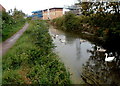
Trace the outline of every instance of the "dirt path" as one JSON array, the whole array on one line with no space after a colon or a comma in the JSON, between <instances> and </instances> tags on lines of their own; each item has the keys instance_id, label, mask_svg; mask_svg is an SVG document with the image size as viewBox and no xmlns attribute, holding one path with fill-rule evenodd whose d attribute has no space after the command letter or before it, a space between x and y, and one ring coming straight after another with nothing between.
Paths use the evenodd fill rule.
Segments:
<instances>
[{"instance_id":1,"label":"dirt path","mask_svg":"<svg viewBox=\"0 0 120 86\"><path fill-rule=\"evenodd\" d=\"M2 43L0 43L0 56L3 56L9 49L10 48L13 46L18 39L28 27L29 25L30 24L26 23L23 28L16 33L11 37L7 39L7 40Z\"/></svg>"}]
</instances>

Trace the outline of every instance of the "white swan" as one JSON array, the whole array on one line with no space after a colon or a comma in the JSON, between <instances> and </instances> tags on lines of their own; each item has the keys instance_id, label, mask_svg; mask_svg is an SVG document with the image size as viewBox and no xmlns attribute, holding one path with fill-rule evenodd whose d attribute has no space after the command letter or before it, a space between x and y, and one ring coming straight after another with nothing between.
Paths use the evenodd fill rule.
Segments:
<instances>
[{"instance_id":1,"label":"white swan","mask_svg":"<svg viewBox=\"0 0 120 86\"><path fill-rule=\"evenodd\" d=\"M63 43L65 43L65 40L59 40Z\"/></svg>"},{"instance_id":2,"label":"white swan","mask_svg":"<svg viewBox=\"0 0 120 86\"><path fill-rule=\"evenodd\" d=\"M114 56L110 57L109 58L107 53L105 53L105 57L106 55L105 60L106 61L111 62L116 58Z\"/></svg>"},{"instance_id":3,"label":"white swan","mask_svg":"<svg viewBox=\"0 0 120 86\"><path fill-rule=\"evenodd\" d=\"M58 36L59 35L52 35L52 36L55 40Z\"/></svg>"},{"instance_id":4,"label":"white swan","mask_svg":"<svg viewBox=\"0 0 120 86\"><path fill-rule=\"evenodd\" d=\"M80 39L80 42L86 42L86 40L84 40Z\"/></svg>"},{"instance_id":5,"label":"white swan","mask_svg":"<svg viewBox=\"0 0 120 86\"><path fill-rule=\"evenodd\" d=\"M107 50L99 47L98 48L97 46L97 51L100 52L105 52Z\"/></svg>"},{"instance_id":6,"label":"white swan","mask_svg":"<svg viewBox=\"0 0 120 86\"><path fill-rule=\"evenodd\" d=\"M62 43L66 43L65 39L60 39L61 44Z\"/></svg>"},{"instance_id":7,"label":"white swan","mask_svg":"<svg viewBox=\"0 0 120 86\"><path fill-rule=\"evenodd\" d=\"M58 36L59 35L55 35L57 39Z\"/></svg>"}]
</instances>

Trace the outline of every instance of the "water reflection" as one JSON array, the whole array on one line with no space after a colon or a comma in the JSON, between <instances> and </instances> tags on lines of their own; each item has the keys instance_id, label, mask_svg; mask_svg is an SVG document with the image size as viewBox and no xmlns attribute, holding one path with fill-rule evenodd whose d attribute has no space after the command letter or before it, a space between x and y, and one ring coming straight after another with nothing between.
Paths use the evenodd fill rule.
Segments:
<instances>
[{"instance_id":1,"label":"water reflection","mask_svg":"<svg viewBox=\"0 0 120 86\"><path fill-rule=\"evenodd\" d=\"M116 55L116 60L117 61L109 62L105 62L105 53L111 53L111 51L108 50L104 52L99 52L97 49L98 45L92 43L83 39L79 36L63 32L64 31L54 29L53 27L50 27L49 32L51 36L54 35L58 35L58 37L54 38L53 39L54 44L58 47L55 48L55 51L59 56L64 63L66 67L70 71L71 75L71 78L74 84L84 83L91 84L111 84L120 84L120 65L120 57L118 52L117 52L117 56L116 53L116 52L112 52L114 56ZM59 40L65 40L65 43L63 43ZM101 46L100 48L102 49Z\"/></svg>"},{"instance_id":2,"label":"water reflection","mask_svg":"<svg viewBox=\"0 0 120 86\"><path fill-rule=\"evenodd\" d=\"M95 47L93 51L89 50L88 51L90 54L91 52L91 55L87 62L83 65L82 70L81 77L85 83L92 84L114 84L118 85L120 84L119 80L120 82L120 62L118 58L119 58L119 56L117 53L116 59L117 57L116 61L110 62L105 62L105 54L100 52L96 52L96 51Z\"/></svg>"},{"instance_id":3,"label":"water reflection","mask_svg":"<svg viewBox=\"0 0 120 86\"><path fill-rule=\"evenodd\" d=\"M81 50L80 45L81 43L79 38L77 39L76 40L76 51L77 59L79 60L81 56L79 55L81 55L80 52Z\"/></svg>"}]
</instances>

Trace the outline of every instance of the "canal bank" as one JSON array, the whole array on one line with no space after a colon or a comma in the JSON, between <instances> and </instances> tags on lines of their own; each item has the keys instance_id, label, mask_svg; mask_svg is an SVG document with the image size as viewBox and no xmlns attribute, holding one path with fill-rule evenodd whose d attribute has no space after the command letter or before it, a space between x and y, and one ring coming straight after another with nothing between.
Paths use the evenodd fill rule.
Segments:
<instances>
[{"instance_id":1,"label":"canal bank","mask_svg":"<svg viewBox=\"0 0 120 86\"><path fill-rule=\"evenodd\" d=\"M91 42L86 39L81 38L81 36L80 35L76 35L71 33L67 33L57 29L54 29L53 26L50 26L49 31L50 34L53 39L53 43L57 46L56 47L54 50L59 56L60 58L64 63L68 71L69 70L71 74L71 79L73 82L73 84L115 84L120 84L119 82L120 80L119 78L120 74L120 62L118 58L116 61L110 62L105 62L105 52L98 52L96 49L96 47L100 47L95 42ZM118 55L115 57L117 58L120 56ZM107 52L108 53L110 53L108 49Z\"/></svg>"},{"instance_id":2,"label":"canal bank","mask_svg":"<svg viewBox=\"0 0 120 86\"><path fill-rule=\"evenodd\" d=\"M42 84L49 85L59 84L63 85L66 84L70 84L70 80L68 71L66 71L66 70L63 63L56 57L58 57L52 50L54 46L51 39L50 35L48 33L48 26L46 22L41 20L33 20L29 23L29 27L28 28L23 34L16 42L13 47L9 49L7 53L2 57L2 83L3 85L8 84L17 84L15 85L23 84L27 85L28 84L32 84L30 85L37 84Z\"/></svg>"},{"instance_id":3,"label":"canal bank","mask_svg":"<svg viewBox=\"0 0 120 86\"><path fill-rule=\"evenodd\" d=\"M81 35L81 33L85 33L85 35L88 35L86 36L83 37L89 37L87 36L91 34L93 34L87 39L91 39L92 37L92 41L90 42L94 42L98 44L104 48L105 48L110 51L113 52L115 51L119 53L120 55L120 45L119 47L120 41L120 26L119 22L120 23L119 19L120 17L118 13L118 15L112 14L92 14L88 16L89 15L85 15L77 16L72 13L68 12L70 13L68 13L62 17L57 18L50 21L50 23L58 29L68 32L70 32Z\"/></svg>"}]
</instances>

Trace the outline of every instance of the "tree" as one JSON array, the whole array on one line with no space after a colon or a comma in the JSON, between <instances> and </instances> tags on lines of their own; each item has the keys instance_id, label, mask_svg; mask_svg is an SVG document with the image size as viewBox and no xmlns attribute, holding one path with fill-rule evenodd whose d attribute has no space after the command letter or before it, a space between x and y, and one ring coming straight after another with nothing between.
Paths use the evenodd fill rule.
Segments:
<instances>
[{"instance_id":1,"label":"tree","mask_svg":"<svg viewBox=\"0 0 120 86\"><path fill-rule=\"evenodd\" d=\"M79 6L83 9L81 10L84 15L85 15L91 12L91 11L95 11L92 13L98 13L102 14L109 13L120 14L120 1L115 1L117 2L113 1L115 2L110 1L106 1L106 2L102 0L101 0L98 2L83 2L83 0L78 0L79 4Z\"/></svg>"},{"instance_id":2,"label":"tree","mask_svg":"<svg viewBox=\"0 0 120 86\"><path fill-rule=\"evenodd\" d=\"M12 14L13 18L16 19L24 18L25 14L26 13L23 13L20 9L20 11L15 8L14 9L14 10Z\"/></svg>"},{"instance_id":3,"label":"tree","mask_svg":"<svg viewBox=\"0 0 120 86\"><path fill-rule=\"evenodd\" d=\"M85 16L92 14L94 12L92 8L93 6L93 2L82 2L81 0L77 0L79 1L78 5L79 5L83 15L87 15Z\"/></svg>"},{"instance_id":4,"label":"tree","mask_svg":"<svg viewBox=\"0 0 120 86\"><path fill-rule=\"evenodd\" d=\"M108 5L109 8L112 8L110 11L111 14L112 12L116 14L120 14L120 2L110 2Z\"/></svg>"}]
</instances>

